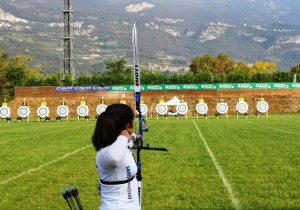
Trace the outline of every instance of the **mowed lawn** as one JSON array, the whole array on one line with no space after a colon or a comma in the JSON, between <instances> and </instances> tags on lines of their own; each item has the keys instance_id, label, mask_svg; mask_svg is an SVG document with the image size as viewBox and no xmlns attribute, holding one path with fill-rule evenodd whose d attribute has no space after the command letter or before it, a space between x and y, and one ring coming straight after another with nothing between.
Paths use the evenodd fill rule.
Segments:
<instances>
[{"instance_id":1,"label":"mowed lawn","mask_svg":"<svg viewBox=\"0 0 300 210\"><path fill-rule=\"evenodd\" d=\"M259 118L252 116L248 118L229 116L229 119L212 117L208 119L201 118L179 118L169 117L167 120L163 118L148 118L147 122L151 129L145 133L144 144L148 144L152 147L165 147L170 148L168 152L146 150L141 151L143 197L142 210L169 209L198 210L219 209L300 209L300 115L270 115L267 119L264 115ZM72 119L66 123L65 119L60 122L52 121L48 122L26 121L21 122L13 121L9 123L0 120L0 209L6 210L25 209L69 209L60 192L61 188L74 184L78 189L84 209L97 209L100 203L100 198L97 194L97 176L95 166L95 152L91 142L91 138L96 120L92 119L88 121Z\"/></svg>"}]
</instances>

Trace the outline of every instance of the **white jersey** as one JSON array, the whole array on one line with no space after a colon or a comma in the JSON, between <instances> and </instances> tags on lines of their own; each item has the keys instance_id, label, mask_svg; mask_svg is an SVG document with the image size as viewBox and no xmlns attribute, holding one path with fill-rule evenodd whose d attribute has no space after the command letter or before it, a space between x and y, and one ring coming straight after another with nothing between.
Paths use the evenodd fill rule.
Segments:
<instances>
[{"instance_id":1,"label":"white jersey","mask_svg":"<svg viewBox=\"0 0 300 210\"><path fill-rule=\"evenodd\" d=\"M141 209L139 204L137 180L136 180L135 176L137 172L137 167L130 148L128 146L128 139L121 134L113 144L99 150L96 155L96 160L97 170L99 175L99 179L109 183L118 181L122 181L127 180L133 177L133 180L127 183L114 185L108 184L101 184L101 204L99 208L101 210L139 210Z\"/></svg>"}]
</instances>

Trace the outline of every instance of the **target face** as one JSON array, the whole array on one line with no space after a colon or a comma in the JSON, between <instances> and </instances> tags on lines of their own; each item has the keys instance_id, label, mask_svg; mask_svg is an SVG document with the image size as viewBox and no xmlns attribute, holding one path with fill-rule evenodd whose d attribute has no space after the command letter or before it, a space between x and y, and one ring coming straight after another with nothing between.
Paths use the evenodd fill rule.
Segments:
<instances>
[{"instance_id":1,"label":"target face","mask_svg":"<svg viewBox=\"0 0 300 210\"><path fill-rule=\"evenodd\" d=\"M96 109L97 114L100 115L103 111L104 113L107 107L107 105L101 104L99 104Z\"/></svg>"},{"instance_id":2,"label":"target face","mask_svg":"<svg viewBox=\"0 0 300 210\"><path fill-rule=\"evenodd\" d=\"M147 105L145 104L140 104L140 110L142 115L147 115L148 109ZM137 110L136 111L138 114Z\"/></svg>"},{"instance_id":3,"label":"target face","mask_svg":"<svg viewBox=\"0 0 300 210\"><path fill-rule=\"evenodd\" d=\"M77 114L82 117L87 116L89 111L88 106L82 105L81 105L77 107Z\"/></svg>"},{"instance_id":4,"label":"target face","mask_svg":"<svg viewBox=\"0 0 300 210\"><path fill-rule=\"evenodd\" d=\"M49 114L49 108L44 106L40 106L37 111L37 113L39 117L44 118L48 116Z\"/></svg>"},{"instance_id":5,"label":"target face","mask_svg":"<svg viewBox=\"0 0 300 210\"><path fill-rule=\"evenodd\" d=\"M217 112L221 114L223 114L227 113L228 109L227 103L223 102L219 103L217 105Z\"/></svg>"},{"instance_id":6,"label":"target face","mask_svg":"<svg viewBox=\"0 0 300 210\"><path fill-rule=\"evenodd\" d=\"M10 113L10 108L6 107L0 107L0 116L1 118L5 118L9 117Z\"/></svg>"},{"instance_id":7,"label":"target face","mask_svg":"<svg viewBox=\"0 0 300 210\"><path fill-rule=\"evenodd\" d=\"M168 110L168 109L167 105L163 104L158 104L156 107L156 112L161 115L167 114Z\"/></svg>"},{"instance_id":8,"label":"target face","mask_svg":"<svg viewBox=\"0 0 300 210\"><path fill-rule=\"evenodd\" d=\"M239 102L238 104L237 102L236 109L239 113L245 114L243 113L247 113L248 109L248 104L245 102Z\"/></svg>"},{"instance_id":9,"label":"target face","mask_svg":"<svg viewBox=\"0 0 300 210\"><path fill-rule=\"evenodd\" d=\"M260 113L264 113L268 111L269 107L268 103L265 101L262 101L258 102L256 107L257 109Z\"/></svg>"},{"instance_id":10,"label":"target face","mask_svg":"<svg viewBox=\"0 0 300 210\"><path fill-rule=\"evenodd\" d=\"M56 111L58 116L62 117L66 117L68 115L69 111L68 107L64 105L59 105L61 106L58 106Z\"/></svg>"},{"instance_id":11,"label":"target face","mask_svg":"<svg viewBox=\"0 0 300 210\"><path fill-rule=\"evenodd\" d=\"M188 108L187 103L181 103L177 105L176 108L177 113L182 114L180 115L184 115L188 112Z\"/></svg>"},{"instance_id":12,"label":"target face","mask_svg":"<svg viewBox=\"0 0 300 210\"><path fill-rule=\"evenodd\" d=\"M29 116L30 112L29 108L26 106L20 106L18 109L18 115L23 118L25 118Z\"/></svg>"},{"instance_id":13,"label":"target face","mask_svg":"<svg viewBox=\"0 0 300 210\"><path fill-rule=\"evenodd\" d=\"M208 110L208 107L206 103L198 103L196 107L196 111L200 114L202 115L207 114Z\"/></svg>"}]
</instances>

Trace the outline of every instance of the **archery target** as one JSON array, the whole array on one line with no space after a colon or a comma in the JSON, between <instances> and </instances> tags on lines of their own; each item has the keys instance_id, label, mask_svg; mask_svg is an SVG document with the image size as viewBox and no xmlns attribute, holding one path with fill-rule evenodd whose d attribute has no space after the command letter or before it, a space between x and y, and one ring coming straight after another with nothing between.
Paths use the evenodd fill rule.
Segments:
<instances>
[{"instance_id":1,"label":"archery target","mask_svg":"<svg viewBox=\"0 0 300 210\"><path fill-rule=\"evenodd\" d=\"M40 106L37 111L37 113L39 117L44 118L48 116L49 114L49 108L44 106Z\"/></svg>"},{"instance_id":2,"label":"archery target","mask_svg":"<svg viewBox=\"0 0 300 210\"><path fill-rule=\"evenodd\" d=\"M88 106L84 105L81 105L77 107L77 114L82 117L87 116L89 111Z\"/></svg>"},{"instance_id":3,"label":"archery target","mask_svg":"<svg viewBox=\"0 0 300 210\"><path fill-rule=\"evenodd\" d=\"M217 108L216 108L218 113L223 114L227 113L228 109L227 103L223 102L221 102L217 104Z\"/></svg>"},{"instance_id":4,"label":"archery target","mask_svg":"<svg viewBox=\"0 0 300 210\"><path fill-rule=\"evenodd\" d=\"M147 115L148 109L147 105L145 104L140 104L140 110L142 115Z\"/></svg>"},{"instance_id":5,"label":"archery target","mask_svg":"<svg viewBox=\"0 0 300 210\"><path fill-rule=\"evenodd\" d=\"M179 115L184 115L188 112L188 108L187 103L181 103L177 105L176 108L177 113L181 114Z\"/></svg>"},{"instance_id":6,"label":"archery target","mask_svg":"<svg viewBox=\"0 0 300 210\"><path fill-rule=\"evenodd\" d=\"M200 114L202 115L207 114L208 108L207 104L205 103L198 103L196 106L196 111Z\"/></svg>"},{"instance_id":7,"label":"archery target","mask_svg":"<svg viewBox=\"0 0 300 210\"><path fill-rule=\"evenodd\" d=\"M167 105L163 104L158 104L156 107L156 112L161 115L167 114L168 110L168 109Z\"/></svg>"},{"instance_id":8,"label":"archery target","mask_svg":"<svg viewBox=\"0 0 300 210\"><path fill-rule=\"evenodd\" d=\"M68 106L63 105L59 105L61 106L58 106L56 111L58 116L62 117L66 117L68 115L69 111Z\"/></svg>"},{"instance_id":9,"label":"archery target","mask_svg":"<svg viewBox=\"0 0 300 210\"><path fill-rule=\"evenodd\" d=\"M18 115L23 118L25 118L29 116L30 112L29 108L26 106L20 106L18 109Z\"/></svg>"},{"instance_id":10,"label":"archery target","mask_svg":"<svg viewBox=\"0 0 300 210\"><path fill-rule=\"evenodd\" d=\"M236 110L240 113L245 114L243 113L247 113L248 109L248 104L246 102L242 101L240 102L238 102L236 106Z\"/></svg>"},{"instance_id":11,"label":"archery target","mask_svg":"<svg viewBox=\"0 0 300 210\"><path fill-rule=\"evenodd\" d=\"M269 107L268 103L265 101L259 101L257 104L256 109L257 107L257 109L260 113L264 113L268 111Z\"/></svg>"},{"instance_id":12,"label":"archery target","mask_svg":"<svg viewBox=\"0 0 300 210\"><path fill-rule=\"evenodd\" d=\"M5 118L9 117L10 113L10 108L6 107L0 107L0 116L1 118Z\"/></svg>"},{"instance_id":13,"label":"archery target","mask_svg":"<svg viewBox=\"0 0 300 210\"><path fill-rule=\"evenodd\" d=\"M96 109L97 114L100 115L103 111L104 113L107 107L107 105L101 104L99 104Z\"/></svg>"}]
</instances>

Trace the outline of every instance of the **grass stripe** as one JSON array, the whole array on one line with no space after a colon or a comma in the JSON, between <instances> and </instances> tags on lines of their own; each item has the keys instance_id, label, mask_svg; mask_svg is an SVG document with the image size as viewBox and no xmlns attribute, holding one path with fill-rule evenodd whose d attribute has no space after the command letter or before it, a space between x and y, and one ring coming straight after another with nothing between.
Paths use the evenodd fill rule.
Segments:
<instances>
[{"instance_id":1,"label":"grass stripe","mask_svg":"<svg viewBox=\"0 0 300 210\"><path fill-rule=\"evenodd\" d=\"M256 125L266 128L273 130L274 130L286 133L300 136L300 134L298 133L293 132L285 130L284 130L277 128L264 125L263 125L256 123L244 120L239 120L245 123Z\"/></svg>"},{"instance_id":2,"label":"grass stripe","mask_svg":"<svg viewBox=\"0 0 300 210\"><path fill-rule=\"evenodd\" d=\"M70 128L58 130L49 132L36 134L27 136L20 137L18 138L5 141L0 142L0 144L4 144L10 142L20 140L27 139L31 137L35 137L40 136L51 134L62 132L69 131L67 130L72 130L81 128L86 127L95 126L93 125L90 125L86 126L82 126Z\"/></svg>"},{"instance_id":3,"label":"grass stripe","mask_svg":"<svg viewBox=\"0 0 300 210\"><path fill-rule=\"evenodd\" d=\"M68 153L56 159L49 162L43 164L38 167L30 169L24 172L20 173L17 175L5 180L0 182L0 186L1 185L5 184L13 180L21 177L28 174L39 170L44 167L59 161L70 156L75 154L92 146L91 144L89 145L88 145L72 152L70 153Z\"/></svg>"},{"instance_id":4,"label":"grass stripe","mask_svg":"<svg viewBox=\"0 0 300 210\"><path fill-rule=\"evenodd\" d=\"M223 183L229 194L231 200L236 210L241 210L241 208L239 202L234 193L231 186L227 180L223 171L221 167L218 162L213 153L209 147L198 126L197 125L193 119L193 122L203 143L213 162L217 171L218 171L220 177Z\"/></svg>"}]
</instances>

